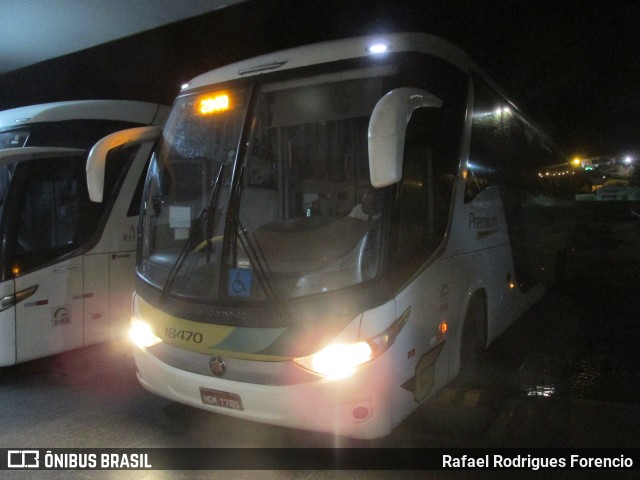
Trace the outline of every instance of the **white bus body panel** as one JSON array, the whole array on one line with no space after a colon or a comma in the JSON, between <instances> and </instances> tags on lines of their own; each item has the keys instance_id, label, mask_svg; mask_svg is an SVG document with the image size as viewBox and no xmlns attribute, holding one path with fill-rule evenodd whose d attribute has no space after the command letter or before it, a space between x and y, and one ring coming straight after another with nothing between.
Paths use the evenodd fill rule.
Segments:
<instances>
[{"instance_id":1,"label":"white bus body panel","mask_svg":"<svg viewBox=\"0 0 640 480\"><path fill-rule=\"evenodd\" d=\"M115 338L125 336L129 324L131 296L133 288L133 274L135 263L135 251L121 251L112 253L88 254L83 255L84 271L84 320L85 324L84 341L85 346Z\"/></svg>"},{"instance_id":2,"label":"white bus body panel","mask_svg":"<svg viewBox=\"0 0 640 480\"><path fill-rule=\"evenodd\" d=\"M76 348L83 346L83 272L82 257L77 257L19 276L15 280L16 292L38 284L38 289L34 295L16 305L16 340L17 356L16 361L20 362Z\"/></svg>"},{"instance_id":3,"label":"white bus body panel","mask_svg":"<svg viewBox=\"0 0 640 480\"><path fill-rule=\"evenodd\" d=\"M455 201L450 237L445 256L452 258L452 276L455 280L451 285L450 296L454 300L450 316L455 320L451 325L451 346L456 349L451 351L450 378L458 374L460 366L460 345L464 321L471 296L481 291L486 297L487 319L487 344L489 344L518 319L527 308L544 295L550 284L541 282L525 293L520 290L513 261L513 255L503 207L498 188L489 186L470 202L465 204L461 197ZM465 189L459 188L458 193L462 196Z\"/></svg>"},{"instance_id":4,"label":"white bus body panel","mask_svg":"<svg viewBox=\"0 0 640 480\"><path fill-rule=\"evenodd\" d=\"M113 253L109 257L109 308L111 321L110 326L111 338L124 338L127 334L131 316L131 300L133 288L135 265L135 251Z\"/></svg>"},{"instance_id":5,"label":"white bus body panel","mask_svg":"<svg viewBox=\"0 0 640 480\"><path fill-rule=\"evenodd\" d=\"M15 306L11 306L5 310L0 312L0 366L11 365L15 363L16 354L15 335ZM4 298L13 295L15 291L13 279L0 283L0 298Z\"/></svg>"},{"instance_id":6,"label":"white bus body panel","mask_svg":"<svg viewBox=\"0 0 640 480\"><path fill-rule=\"evenodd\" d=\"M110 314L109 305L110 301L109 278L109 258L108 254L93 255L87 254L83 256L84 278L84 344L89 345L110 339Z\"/></svg>"}]
</instances>

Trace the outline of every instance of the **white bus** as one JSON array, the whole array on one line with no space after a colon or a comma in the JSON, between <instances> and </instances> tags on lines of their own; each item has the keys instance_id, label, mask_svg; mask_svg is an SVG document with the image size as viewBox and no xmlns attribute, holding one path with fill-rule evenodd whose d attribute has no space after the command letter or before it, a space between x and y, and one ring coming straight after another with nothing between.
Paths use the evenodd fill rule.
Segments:
<instances>
[{"instance_id":1,"label":"white bus","mask_svg":"<svg viewBox=\"0 0 640 480\"><path fill-rule=\"evenodd\" d=\"M133 143L125 148L118 148L118 139L112 137L110 153L103 155L103 163L87 164L89 148L106 135L125 129L154 125L159 131L168 113L168 107L143 102L96 100L51 103L17 108L0 112L0 366L5 366L107 340L124 331L129 322L135 260L136 234L145 165L152 147ZM88 197L88 180L99 183L103 188L93 188L94 199Z\"/></svg>"},{"instance_id":2,"label":"white bus","mask_svg":"<svg viewBox=\"0 0 640 480\"><path fill-rule=\"evenodd\" d=\"M177 98L152 159L145 188L131 330L139 381L149 391L188 405L248 420L366 439L384 436L458 373L462 363L472 360L550 287L563 236L561 214L555 211L554 191L544 191L539 175L543 166L566 162L553 143L519 112L459 49L435 37L408 33L348 39L281 51L217 69L192 79Z\"/></svg>"}]
</instances>

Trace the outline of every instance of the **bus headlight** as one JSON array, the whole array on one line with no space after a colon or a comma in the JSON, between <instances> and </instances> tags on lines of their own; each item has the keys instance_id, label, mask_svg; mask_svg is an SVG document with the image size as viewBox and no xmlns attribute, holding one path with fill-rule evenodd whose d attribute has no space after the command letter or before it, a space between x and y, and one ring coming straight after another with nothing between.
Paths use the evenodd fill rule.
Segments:
<instances>
[{"instance_id":1,"label":"bus headlight","mask_svg":"<svg viewBox=\"0 0 640 480\"><path fill-rule=\"evenodd\" d=\"M131 327L129 333L129 337L132 342L140 348L148 348L161 342L162 340L154 334L149 324L137 318L132 318Z\"/></svg>"},{"instance_id":2,"label":"bus headlight","mask_svg":"<svg viewBox=\"0 0 640 480\"><path fill-rule=\"evenodd\" d=\"M332 344L310 356L294 359L294 362L309 370L321 375L335 379L344 378L349 376L354 372L355 368L369 361L373 358L373 350L367 341L361 341L360 342L348 344L340 343Z\"/></svg>"},{"instance_id":3,"label":"bus headlight","mask_svg":"<svg viewBox=\"0 0 640 480\"><path fill-rule=\"evenodd\" d=\"M354 373L355 369L381 355L393 345L398 335L406 324L411 312L410 306L385 330L379 334L366 340L361 340L355 343L334 343L311 355L293 359L295 363L317 374L334 379L346 378Z\"/></svg>"}]
</instances>

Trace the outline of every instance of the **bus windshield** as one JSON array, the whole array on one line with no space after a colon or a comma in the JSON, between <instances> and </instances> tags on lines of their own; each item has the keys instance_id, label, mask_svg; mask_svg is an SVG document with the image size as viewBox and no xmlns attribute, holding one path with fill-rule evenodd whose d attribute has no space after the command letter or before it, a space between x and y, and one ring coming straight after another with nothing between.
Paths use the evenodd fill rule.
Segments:
<instances>
[{"instance_id":1,"label":"bus windshield","mask_svg":"<svg viewBox=\"0 0 640 480\"><path fill-rule=\"evenodd\" d=\"M392 67L376 67L266 84L256 89L253 110L247 112L248 90L231 89L184 97L178 100L164 132L162 143L152 164L147 182L142 256L139 271L146 280L170 294L204 299L263 300L271 293L282 299L323 293L359 284L375 277L381 264L381 229L386 191L372 188L369 177L367 146L368 121L375 104L385 93L385 78L393 74ZM247 149L239 149L242 128L245 124L250 126Z\"/></svg>"}]
</instances>

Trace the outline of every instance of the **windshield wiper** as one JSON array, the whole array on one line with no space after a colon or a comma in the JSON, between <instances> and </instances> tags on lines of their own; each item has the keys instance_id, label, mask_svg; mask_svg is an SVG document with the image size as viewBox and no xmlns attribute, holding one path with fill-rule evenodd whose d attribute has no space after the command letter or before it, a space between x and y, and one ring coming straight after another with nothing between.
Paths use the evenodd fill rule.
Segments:
<instances>
[{"instance_id":1,"label":"windshield wiper","mask_svg":"<svg viewBox=\"0 0 640 480\"><path fill-rule=\"evenodd\" d=\"M284 302L272 281L273 274L269 267L264 254L257 240L252 240L247 230L242 224L239 218L235 215L234 221L237 228L234 228L234 238L238 239L243 249L246 253L251 264L254 265L258 281L263 290L268 301L280 317L286 320L290 319L290 314L284 303Z\"/></svg>"},{"instance_id":2,"label":"windshield wiper","mask_svg":"<svg viewBox=\"0 0 640 480\"><path fill-rule=\"evenodd\" d=\"M220 183L225 165L221 164L215 180L212 187L212 191L208 206L202 209L192 228L192 229L175 262L171 270L168 275L159 300L161 305L166 301L177 276L190 252L193 251L192 246L197 232L201 232L201 227L206 217L205 233L207 245L207 262L209 262L211 253L213 220L214 220L216 207L220 189Z\"/></svg>"},{"instance_id":3,"label":"windshield wiper","mask_svg":"<svg viewBox=\"0 0 640 480\"><path fill-rule=\"evenodd\" d=\"M210 263L213 241L213 227L215 216L215 210L219 196L221 179L224 170L225 164L221 164L212 188L212 193L208 208L209 214L206 216L205 235L207 250L207 263Z\"/></svg>"}]
</instances>

